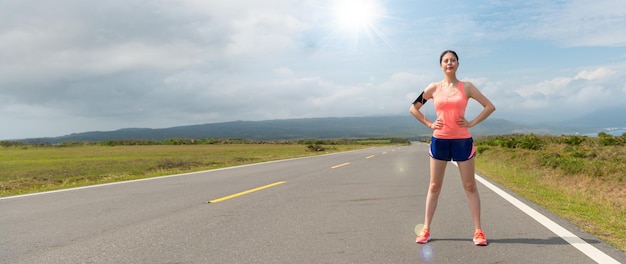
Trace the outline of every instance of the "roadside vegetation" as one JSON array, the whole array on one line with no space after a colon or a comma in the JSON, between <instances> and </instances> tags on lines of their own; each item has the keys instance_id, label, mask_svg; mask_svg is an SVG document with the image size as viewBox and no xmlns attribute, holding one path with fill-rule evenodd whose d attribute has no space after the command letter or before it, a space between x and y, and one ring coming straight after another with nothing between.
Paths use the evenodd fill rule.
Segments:
<instances>
[{"instance_id":1,"label":"roadside vegetation","mask_svg":"<svg viewBox=\"0 0 626 264\"><path fill-rule=\"evenodd\" d=\"M518 194L574 223L582 229L596 236L626 252L626 135L614 136L601 132L597 137L573 135L569 136L540 136L532 134L518 135L489 136L475 139L478 153L476 164L479 173L504 186Z\"/></svg>"},{"instance_id":2,"label":"roadside vegetation","mask_svg":"<svg viewBox=\"0 0 626 264\"><path fill-rule=\"evenodd\" d=\"M141 140L118 140L98 142L68 142L57 145L41 144L26 144L14 141L0 141L0 197L112 182L212 169L283 159L308 156L366 148L377 145L410 144L406 139L388 138L390 139L335 140L267 141L255 141L243 139L170 139L161 141Z\"/></svg>"}]
</instances>

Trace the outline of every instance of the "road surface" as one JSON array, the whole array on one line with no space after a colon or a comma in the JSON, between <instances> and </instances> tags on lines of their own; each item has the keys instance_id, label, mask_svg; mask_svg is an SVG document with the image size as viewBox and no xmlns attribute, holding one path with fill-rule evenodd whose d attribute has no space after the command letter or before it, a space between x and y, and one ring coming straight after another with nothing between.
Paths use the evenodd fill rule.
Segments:
<instances>
[{"instance_id":1,"label":"road surface","mask_svg":"<svg viewBox=\"0 0 626 264\"><path fill-rule=\"evenodd\" d=\"M305 158L295 159L164 177L0 199L0 263L423 263L626 263L626 254L582 231L568 222L478 176L482 204L483 226L490 244L485 247L474 246L471 240L473 230L469 212L457 169L451 162L448 166L438 209L431 229L432 241L425 245L416 245L414 227L422 222L428 182L428 149L426 144L416 143L410 146L390 146Z\"/></svg>"}]
</instances>

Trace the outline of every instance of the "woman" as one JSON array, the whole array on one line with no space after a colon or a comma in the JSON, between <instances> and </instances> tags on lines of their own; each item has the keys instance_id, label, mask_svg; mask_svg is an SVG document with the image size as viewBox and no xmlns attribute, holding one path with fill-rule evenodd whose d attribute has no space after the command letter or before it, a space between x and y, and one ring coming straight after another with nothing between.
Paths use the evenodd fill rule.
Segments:
<instances>
[{"instance_id":1,"label":"woman","mask_svg":"<svg viewBox=\"0 0 626 264\"><path fill-rule=\"evenodd\" d=\"M434 131L430 146L430 183L426 200L424 227L416 239L417 243L425 244L430 240L430 227L437 205L439 195L441 190L447 162L452 160L457 162L472 218L475 230L473 241L477 245L486 246L487 242L481 226L480 217L480 200L475 179L475 166L474 161L475 149L469 128L479 124L495 111L494 105L470 82L462 82L457 79L456 74L459 64L458 56L453 50L445 50L440 57L440 66L445 75L442 81L429 84L414 102L410 109L410 113L419 121ZM469 98L473 98L485 108L473 119L469 121L465 118L465 111ZM420 109L429 99L433 99L437 117L435 121L428 120Z\"/></svg>"}]
</instances>

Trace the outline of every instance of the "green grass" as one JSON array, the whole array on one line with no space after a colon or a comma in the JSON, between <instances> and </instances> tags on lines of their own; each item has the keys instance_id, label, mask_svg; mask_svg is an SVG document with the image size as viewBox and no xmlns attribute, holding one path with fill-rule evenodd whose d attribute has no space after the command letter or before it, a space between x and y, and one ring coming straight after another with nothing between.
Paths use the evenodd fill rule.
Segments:
<instances>
[{"instance_id":1,"label":"green grass","mask_svg":"<svg viewBox=\"0 0 626 264\"><path fill-rule=\"evenodd\" d=\"M129 146L101 146L97 145L62 147L47 146L41 147L28 146L0 147L0 196L6 196L111 182L128 180L172 174L220 168L245 164L316 155L333 152L345 151L369 147L368 145L358 144L323 146L323 151L312 151L304 145L298 144L215 144L211 145L151 145Z\"/></svg>"},{"instance_id":2,"label":"green grass","mask_svg":"<svg viewBox=\"0 0 626 264\"><path fill-rule=\"evenodd\" d=\"M478 138L476 144L479 151L476 162L478 172L510 189L516 193L570 221L590 233L626 252L626 182L624 181L626 157L625 137L615 137L608 141L606 136L597 138L570 136L555 137L551 136L538 136L532 135L514 135Z\"/></svg>"}]
</instances>

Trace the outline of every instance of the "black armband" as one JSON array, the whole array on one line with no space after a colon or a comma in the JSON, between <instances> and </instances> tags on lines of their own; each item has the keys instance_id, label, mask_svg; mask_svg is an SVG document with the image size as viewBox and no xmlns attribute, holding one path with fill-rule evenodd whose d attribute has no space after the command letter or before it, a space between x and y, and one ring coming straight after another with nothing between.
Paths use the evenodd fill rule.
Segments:
<instances>
[{"instance_id":1,"label":"black armband","mask_svg":"<svg viewBox=\"0 0 626 264\"><path fill-rule=\"evenodd\" d=\"M419 103L424 104L427 102L427 101L428 100L423 98L424 92L422 92L418 97L412 104L415 104L419 102Z\"/></svg>"}]
</instances>

